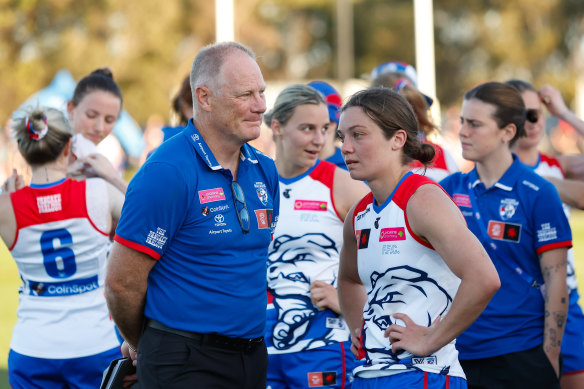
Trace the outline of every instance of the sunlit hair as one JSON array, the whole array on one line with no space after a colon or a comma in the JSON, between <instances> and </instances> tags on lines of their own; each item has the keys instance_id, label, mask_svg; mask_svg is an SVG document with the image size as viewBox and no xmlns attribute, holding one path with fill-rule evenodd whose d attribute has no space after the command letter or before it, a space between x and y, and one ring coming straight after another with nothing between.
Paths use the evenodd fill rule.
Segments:
<instances>
[{"instance_id":1,"label":"sunlit hair","mask_svg":"<svg viewBox=\"0 0 584 389\"><path fill-rule=\"evenodd\" d=\"M251 58L256 60L256 55L251 49L237 42L220 42L222 43L211 44L202 48L194 58L190 75L190 83L192 94L192 101L196 100L194 94L197 88L201 86L206 86L214 90L221 86L217 83L220 81L219 76L221 68L224 63L227 56L236 51L240 51L246 54Z\"/></svg>"},{"instance_id":2,"label":"sunlit hair","mask_svg":"<svg viewBox=\"0 0 584 389\"><path fill-rule=\"evenodd\" d=\"M295 84L287 87L280 92L275 101L274 108L265 114L264 115L264 123L269 127L271 127L272 120L277 120L280 124L285 125L291 117L292 117L297 106L306 104L317 105L321 104L326 105L323 95L318 91L309 85Z\"/></svg>"},{"instance_id":3,"label":"sunlit hair","mask_svg":"<svg viewBox=\"0 0 584 389\"><path fill-rule=\"evenodd\" d=\"M118 84L114 81L112 72L108 67L104 67L95 70L80 80L76 86L71 102L75 106L79 105L82 100L90 93L96 91L102 91L110 93L119 98L120 102L120 107L122 106L123 100L122 94Z\"/></svg>"},{"instance_id":4,"label":"sunlit hair","mask_svg":"<svg viewBox=\"0 0 584 389\"><path fill-rule=\"evenodd\" d=\"M528 82L521 80L516 79L512 79L505 82L506 85L509 85L513 87L521 93L522 93L526 91L531 91L537 93L539 93L538 92L533 85Z\"/></svg>"},{"instance_id":5,"label":"sunlit hair","mask_svg":"<svg viewBox=\"0 0 584 389\"><path fill-rule=\"evenodd\" d=\"M509 145L511 148L520 137L526 136L524 125L526 118L526 111L524 102L518 90L513 86L498 82L488 82L479 85L464 94L464 100L476 99L485 103L493 105L495 110L493 117L496 122L499 129L502 129L510 124L514 124L516 128L516 133Z\"/></svg>"},{"instance_id":6,"label":"sunlit hair","mask_svg":"<svg viewBox=\"0 0 584 389\"><path fill-rule=\"evenodd\" d=\"M404 73L397 72L389 73L385 72L380 74L372 80L371 85L373 87L385 87L395 90L405 97L407 101L411 104L413 108L421 128L425 135L427 135L433 131L437 130L437 126L432 122L428 115L429 106L425 97L414 85L411 79Z\"/></svg>"},{"instance_id":7,"label":"sunlit hair","mask_svg":"<svg viewBox=\"0 0 584 389\"><path fill-rule=\"evenodd\" d=\"M173 113L178 119L178 124L184 126L187 124L190 118L186 117L183 111L183 105L191 107L193 106L193 98L191 90L190 81L190 76L187 75L182 81L181 86L179 90L175 96L172 101L172 109Z\"/></svg>"},{"instance_id":8,"label":"sunlit hair","mask_svg":"<svg viewBox=\"0 0 584 389\"><path fill-rule=\"evenodd\" d=\"M402 163L407 164L413 160L417 160L426 165L432 161L435 155L435 150L431 145L421 142L418 137L418 131L419 127L417 119L412 107L408 101L396 91L383 87L374 87L355 93L346 104L342 107L341 113L351 107L360 107L363 111L382 131L386 139L391 139L399 129L403 129L407 135L407 139L403 149L403 158Z\"/></svg>"},{"instance_id":9,"label":"sunlit hair","mask_svg":"<svg viewBox=\"0 0 584 389\"><path fill-rule=\"evenodd\" d=\"M12 130L20 152L28 164L32 166L38 166L55 161L61 154L65 146L74 133L69 122L63 113L57 109L40 107L34 108L29 107L25 109L24 116L15 120L12 125Z\"/></svg>"}]
</instances>

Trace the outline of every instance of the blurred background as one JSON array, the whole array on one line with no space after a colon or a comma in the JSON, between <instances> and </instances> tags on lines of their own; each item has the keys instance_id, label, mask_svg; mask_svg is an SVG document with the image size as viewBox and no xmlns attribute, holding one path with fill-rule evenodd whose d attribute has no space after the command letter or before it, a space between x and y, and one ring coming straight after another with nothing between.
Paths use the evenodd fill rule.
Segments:
<instances>
[{"instance_id":1,"label":"blurred background","mask_svg":"<svg viewBox=\"0 0 584 389\"><path fill-rule=\"evenodd\" d=\"M237 40L256 51L268 87L267 102L269 108L280 89L291 83L326 80L338 88L345 99L354 91L366 87L371 70L383 61L400 60L414 65L420 74L419 90L436 98L434 117L442 130L445 146L457 143L458 115L463 93L481 81L519 78L532 82L537 88L547 82L560 90L569 107L582 117L584 113L584 6L581 0L518 0L514 1L420 0L194 0L0 0L0 126L0 178L2 182L17 164L16 150L11 144L8 124L11 113L28 100L33 102L56 95L64 102L78 79L99 67L109 66L122 90L127 117L124 128L115 132L118 143L112 157L129 178L144 159L146 154L161 141L160 127L171 122L170 101L190 69L193 58L201 47L217 40ZM6 248L0 246L0 369L5 369L7 351L17 303L18 275ZM569 126L549 120L547 146L552 153L581 153L582 141ZM575 211L575 243L584 233L584 217ZM578 270L584 270L584 260L577 250ZM257 146L272 155L268 142ZM0 376L0 389L7 380ZM419 19L424 10L430 17Z\"/></svg>"}]
</instances>

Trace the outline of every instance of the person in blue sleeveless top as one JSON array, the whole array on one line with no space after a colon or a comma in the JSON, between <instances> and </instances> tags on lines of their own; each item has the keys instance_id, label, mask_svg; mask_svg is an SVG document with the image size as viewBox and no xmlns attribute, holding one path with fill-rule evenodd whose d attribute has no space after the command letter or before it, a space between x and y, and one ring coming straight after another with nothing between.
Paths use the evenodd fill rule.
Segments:
<instances>
[{"instance_id":1,"label":"person in blue sleeveless top","mask_svg":"<svg viewBox=\"0 0 584 389\"><path fill-rule=\"evenodd\" d=\"M352 380L352 370L358 363L350 351L349 331L340 313L337 291L338 264L342 238L343 221L350 207L369 191L363 183L351 179L347 171L318 158L329 137L330 124L325 101L319 92L307 85L290 85L277 96L273 109L265 115L264 121L272 130L276 145L276 164L280 178L280 216L269 251L267 279L270 298L267 314L266 340L269 356L267 384L272 389L320 387L349 388Z\"/></svg>"},{"instance_id":2,"label":"person in blue sleeveless top","mask_svg":"<svg viewBox=\"0 0 584 389\"><path fill-rule=\"evenodd\" d=\"M474 88L466 93L462 104L460 138L464 158L476 162L475 168L467 174L456 173L440 182L461 209L470 229L479 237L497 269L503 285L481 315L458 339L457 345L470 388L559 388L560 363L560 350L569 302L566 283L567 251L571 246L571 231L558 194L553 185L528 168L511 152L511 148L525 133L526 110L522 97L515 88L501 83L488 82Z\"/></svg>"},{"instance_id":3,"label":"person in blue sleeveless top","mask_svg":"<svg viewBox=\"0 0 584 389\"><path fill-rule=\"evenodd\" d=\"M352 208L345 219L339 274L339 293L341 309L354 336L352 351L364 360L364 365L356 367L353 388L466 388L466 380L458 360L455 339L479 314L499 287L498 276L482 245L466 226L460 211L439 185L427 177L411 173L409 165L414 158L427 165L434 157L434 148L418 139L419 125L411 105L398 93L387 88L373 88L354 94L341 111L339 131L343 144L341 149L352 178L365 181L372 191Z\"/></svg>"},{"instance_id":4,"label":"person in blue sleeveless top","mask_svg":"<svg viewBox=\"0 0 584 389\"><path fill-rule=\"evenodd\" d=\"M129 186L108 265L106 296L112 315L126 341L121 351L137 361L137 379L141 388L188 388L192 387L266 389L267 352L263 338L266 319L266 268L268 249L279 213L278 174L273 160L246 143L259 136L263 113L266 109L264 80L253 51L239 43L226 42L203 47L194 60L190 77L194 106L194 115L182 132L163 143L138 171Z\"/></svg>"}]
</instances>

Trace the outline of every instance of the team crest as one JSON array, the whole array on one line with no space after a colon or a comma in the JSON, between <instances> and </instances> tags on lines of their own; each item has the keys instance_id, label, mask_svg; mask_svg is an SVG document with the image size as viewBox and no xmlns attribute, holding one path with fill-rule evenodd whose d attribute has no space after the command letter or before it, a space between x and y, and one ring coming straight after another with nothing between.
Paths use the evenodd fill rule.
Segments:
<instances>
[{"instance_id":1,"label":"team crest","mask_svg":"<svg viewBox=\"0 0 584 389\"><path fill-rule=\"evenodd\" d=\"M508 220L513 217L517 208L519 204L518 200L507 198L509 199L502 199L500 205L499 210L502 220Z\"/></svg>"},{"instance_id":2,"label":"team crest","mask_svg":"<svg viewBox=\"0 0 584 389\"><path fill-rule=\"evenodd\" d=\"M266 187L266 185L262 182L256 182L254 185L256 192L261 203L265 206L268 204L268 193Z\"/></svg>"}]
</instances>

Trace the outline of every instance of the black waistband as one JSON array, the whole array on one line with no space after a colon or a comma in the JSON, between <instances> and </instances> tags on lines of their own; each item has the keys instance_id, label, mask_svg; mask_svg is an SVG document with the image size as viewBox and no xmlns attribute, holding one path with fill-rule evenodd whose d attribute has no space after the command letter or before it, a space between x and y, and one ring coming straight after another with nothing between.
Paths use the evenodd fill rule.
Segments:
<instances>
[{"instance_id":1,"label":"black waistband","mask_svg":"<svg viewBox=\"0 0 584 389\"><path fill-rule=\"evenodd\" d=\"M173 329L153 319L149 319L147 326L155 329L188 338L194 340L202 345L208 345L230 350L243 351L251 351L264 342L263 336L261 337L251 339L239 338L234 338L221 335L214 333L209 333L205 334Z\"/></svg>"}]
</instances>

